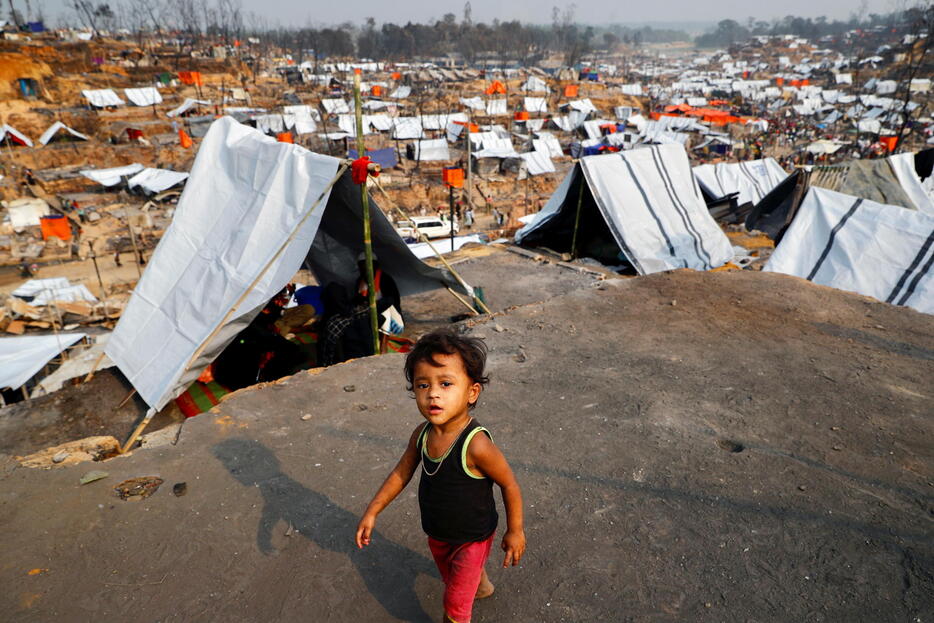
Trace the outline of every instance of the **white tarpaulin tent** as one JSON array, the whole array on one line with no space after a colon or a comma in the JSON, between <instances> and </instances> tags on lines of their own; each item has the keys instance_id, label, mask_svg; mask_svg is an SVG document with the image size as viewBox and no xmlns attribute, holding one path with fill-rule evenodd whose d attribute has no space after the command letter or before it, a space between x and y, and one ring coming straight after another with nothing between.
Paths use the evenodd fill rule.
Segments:
<instances>
[{"instance_id":1,"label":"white tarpaulin tent","mask_svg":"<svg viewBox=\"0 0 934 623\"><path fill-rule=\"evenodd\" d=\"M404 140L417 139L423 137L423 131L421 121L415 117L399 117L394 120L393 127L392 138L399 140Z\"/></svg>"},{"instance_id":2,"label":"white tarpaulin tent","mask_svg":"<svg viewBox=\"0 0 934 623\"><path fill-rule=\"evenodd\" d=\"M545 81L537 76L529 76L525 82L519 87L519 90L525 92L542 92L547 93L550 91Z\"/></svg>"},{"instance_id":3,"label":"white tarpaulin tent","mask_svg":"<svg viewBox=\"0 0 934 623\"><path fill-rule=\"evenodd\" d=\"M331 99L325 98L320 101L327 114L347 114L352 112L347 102L342 99Z\"/></svg>"},{"instance_id":4,"label":"white tarpaulin tent","mask_svg":"<svg viewBox=\"0 0 934 623\"><path fill-rule=\"evenodd\" d=\"M485 110L485 105L483 99L478 96L468 98L460 98L460 102L465 106L473 110L477 110L481 111Z\"/></svg>"},{"instance_id":5,"label":"white tarpaulin tent","mask_svg":"<svg viewBox=\"0 0 934 623\"><path fill-rule=\"evenodd\" d=\"M548 113L546 97L524 97L524 110L531 113Z\"/></svg>"},{"instance_id":6,"label":"white tarpaulin tent","mask_svg":"<svg viewBox=\"0 0 934 623\"><path fill-rule=\"evenodd\" d=\"M89 179L107 187L113 186L119 183L123 177L130 177L144 169L143 165L135 163L126 166L103 169L91 169L81 170L80 174Z\"/></svg>"},{"instance_id":7,"label":"white tarpaulin tent","mask_svg":"<svg viewBox=\"0 0 934 623\"><path fill-rule=\"evenodd\" d=\"M414 142L414 149L415 159L421 161L446 161L451 159L446 139L427 139Z\"/></svg>"},{"instance_id":8,"label":"white tarpaulin tent","mask_svg":"<svg viewBox=\"0 0 934 623\"><path fill-rule=\"evenodd\" d=\"M10 140L24 144L25 146L32 147L33 145L32 141L14 128L4 123L0 128L0 142Z\"/></svg>"},{"instance_id":9,"label":"white tarpaulin tent","mask_svg":"<svg viewBox=\"0 0 934 623\"><path fill-rule=\"evenodd\" d=\"M508 115L507 103L507 99L503 98L501 99L489 99L486 103L486 114L492 116L499 116Z\"/></svg>"},{"instance_id":10,"label":"white tarpaulin tent","mask_svg":"<svg viewBox=\"0 0 934 623\"><path fill-rule=\"evenodd\" d=\"M408 97L411 93L411 86L401 85L394 90L389 96L390 98L395 99L404 99Z\"/></svg>"},{"instance_id":11,"label":"white tarpaulin tent","mask_svg":"<svg viewBox=\"0 0 934 623\"><path fill-rule=\"evenodd\" d=\"M594 205L622 253L640 275L681 268L705 270L717 267L732 259L734 254L729 240L710 215L692 176L686 152L681 145L664 145L610 154L584 157L570 172L535 219L517 232L515 238L518 243L534 245L560 235L568 243L571 237L582 173L588 192L584 192L588 205Z\"/></svg>"},{"instance_id":12,"label":"white tarpaulin tent","mask_svg":"<svg viewBox=\"0 0 934 623\"><path fill-rule=\"evenodd\" d=\"M43 133L39 140L42 145L47 145L59 131L63 131L72 136L81 140L88 140L88 136L74 130L60 121L56 121Z\"/></svg>"},{"instance_id":13,"label":"white tarpaulin tent","mask_svg":"<svg viewBox=\"0 0 934 623\"><path fill-rule=\"evenodd\" d=\"M51 360L67 348L85 337L85 333L65 333L54 335L9 337L0 339L0 388L18 389L37 373Z\"/></svg>"},{"instance_id":14,"label":"white tarpaulin tent","mask_svg":"<svg viewBox=\"0 0 934 623\"><path fill-rule=\"evenodd\" d=\"M145 168L128 180L128 185L131 189L138 186L150 194L161 192L182 182L189 177L188 173L156 168Z\"/></svg>"},{"instance_id":15,"label":"white tarpaulin tent","mask_svg":"<svg viewBox=\"0 0 934 623\"><path fill-rule=\"evenodd\" d=\"M788 175L772 157L759 160L731 163L706 164L694 167L693 174L702 187L714 198L720 198L732 193L739 193L738 200L741 205L747 202L755 204L785 179Z\"/></svg>"},{"instance_id":16,"label":"white tarpaulin tent","mask_svg":"<svg viewBox=\"0 0 934 623\"><path fill-rule=\"evenodd\" d=\"M84 284L72 285L67 278L62 277L58 278L33 279L26 282L13 291L11 295L28 300L29 304L36 307L47 305L54 301L65 302L83 301L98 302Z\"/></svg>"},{"instance_id":17,"label":"white tarpaulin tent","mask_svg":"<svg viewBox=\"0 0 934 623\"><path fill-rule=\"evenodd\" d=\"M92 106L100 108L111 106L119 106L124 105L124 101L118 97L112 89L99 89L97 90L83 90L82 94Z\"/></svg>"},{"instance_id":18,"label":"white tarpaulin tent","mask_svg":"<svg viewBox=\"0 0 934 623\"><path fill-rule=\"evenodd\" d=\"M532 176L555 172L555 167L548 153L543 151L534 151L520 154L519 154L526 164L528 174Z\"/></svg>"},{"instance_id":19,"label":"white tarpaulin tent","mask_svg":"<svg viewBox=\"0 0 934 623\"><path fill-rule=\"evenodd\" d=\"M124 92L127 98L136 106L150 106L162 103L163 100L161 95L155 87L145 87L141 88L125 88Z\"/></svg>"},{"instance_id":20,"label":"white tarpaulin tent","mask_svg":"<svg viewBox=\"0 0 934 623\"><path fill-rule=\"evenodd\" d=\"M173 117L178 116L197 106L210 106L211 102L209 101L190 98L186 98L182 104L176 108L166 113L168 117Z\"/></svg>"},{"instance_id":21,"label":"white tarpaulin tent","mask_svg":"<svg viewBox=\"0 0 934 623\"><path fill-rule=\"evenodd\" d=\"M901 187L918 210L927 214L934 216L934 197L930 196L919 177L915 169L915 153L901 153L889 157L888 161Z\"/></svg>"},{"instance_id":22,"label":"white tarpaulin tent","mask_svg":"<svg viewBox=\"0 0 934 623\"><path fill-rule=\"evenodd\" d=\"M44 200L37 198L22 198L2 203L7 210L9 215L11 227L17 231L27 227L40 226L40 218L51 213L50 207Z\"/></svg>"},{"instance_id":23,"label":"white tarpaulin tent","mask_svg":"<svg viewBox=\"0 0 934 623\"><path fill-rule=\"evenodd\" d=\"M563 154L559 141L553 134L546 132L539 132L537 134L538 138L532 140L534 150L547 153L552 158L561 157Z\"/></svg>"},{"instance_id":24,"label":"white tarpaulin tent","mask_svg":"<svg viewBox=\"0 0 934 623\"><path fill-rule=\"evenodd\" d=\"M362 248L362 212L359 187L351 182L349 171L336 180L340 159L312 153L301 146L279 142L226 116L214 122L204 137L172 221L141 277L105 351L154 411L182 392L306 262L321 285L336 281L351 286L356 278L356 257ZM446 285L464 291L448 273L428 267L414 257L371 197L370 210L374 250L382 266L394 276L402 296Z\"/></svg>"},{"instance_id":25,"label":"white tarpaulin tent","mask_svg":"<svg viewBox=\"0 0 934 623\"><path fill-rule=\"evenodd\" d=\"M934 263L934 216L896 206L886 205L817 187L811 187L789 228L763 270L797 276L819 284L868 296L897 305L905 305L929 314L934 313L934 283L932 267Z\"/></svg>"}]
</instances>

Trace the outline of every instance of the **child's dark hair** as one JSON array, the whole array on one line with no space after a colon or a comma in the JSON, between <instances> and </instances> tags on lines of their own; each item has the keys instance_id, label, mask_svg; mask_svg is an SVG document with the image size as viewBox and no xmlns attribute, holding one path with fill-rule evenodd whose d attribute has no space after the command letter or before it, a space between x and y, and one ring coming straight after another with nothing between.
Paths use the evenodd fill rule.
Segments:
<instances>
[{"instance_id":1,"label":"child's dark hair","mask_svg":"<svg viewBox=\"0 0 934 623\"><path fill-rule=\"evenodd\" d=\"M481 339L459 335L447 328L443 328L431 332L421 337L406 357L404 372L407 383L407 391L413 391L414 387L413 383L415 368L420 362L426 362L433 366L440 367L434 356L438 354L444 354L449 355L458 354L462 360L467 375L473 383L478 383L482 386L489 382L489 378L484 374L487 352L487 347ZM475 407L476 402L470 404L471 409Z\"/></svg>"}]
</instances>

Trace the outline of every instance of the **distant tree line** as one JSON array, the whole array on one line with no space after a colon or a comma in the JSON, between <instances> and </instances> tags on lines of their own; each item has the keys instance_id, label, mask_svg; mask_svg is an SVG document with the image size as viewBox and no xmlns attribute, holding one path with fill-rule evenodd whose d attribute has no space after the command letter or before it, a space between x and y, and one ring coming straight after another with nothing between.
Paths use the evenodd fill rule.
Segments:
<instances>
[{"instance_id":1,"label":"distant tree line","mask_svg":"<svg viewBox=\"0 0 934 623\"><path fill-rule=\"evenodd\" d=\"M826 17L808 18L789 16L769 22L749 18L744 25L734 19L726 19L718 22L716 29L695 38L695 44L699 47L727 47L735 43L739 43L754 36L767 35L791 35L811 39L818 39L825 36L839 36L856 29L869 30L880 28L895 28L904 27L913 21L913 14L927 10L921 6L887 14L878 14L872 13L867 16L864 8L858 13L852 14L849 19L829 21Z\"/></svg>"}]
</instances>

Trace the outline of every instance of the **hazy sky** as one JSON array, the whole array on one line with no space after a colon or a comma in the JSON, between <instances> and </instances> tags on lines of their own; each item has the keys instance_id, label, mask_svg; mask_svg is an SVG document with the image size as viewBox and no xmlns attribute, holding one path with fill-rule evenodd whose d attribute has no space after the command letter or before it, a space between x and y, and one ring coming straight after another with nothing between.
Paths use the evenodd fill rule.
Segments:
<instances>
[{"instance_id":1,"label":"hazy sky","mask_svg":"<svg viewBox=\"0 0 934 623\"><path fill-rule=\"evenodd\" d=\"M578 22L586 23L669 22L715 22L729 17L743 23L749 16L765 20L791 15L814 17L825 15L831 19L845 19L860 6L862 0L783 0L779 2L762 2L746 0L667 0L660 2L587 2L580 0L576 5L575 15ZM334 24L346 21L361 22L367 17L373 17L379 22L432 21L449 12L462 17L464 1L434 0L356 0L352 2L327 2L320 0L240 0L245 13L252 11L282 24ZM552 6L562 9L572 3L549 0L471 0L474 21L510 20L514 19L534 23L550 23ZM905 5L905 0L865 0L868 12L884 13ZM47 14L55 14L68 4L67 0L30 0L33 7L42 6ZM26 0L14 0L15 5L25 14ZM90 0L96 4L102 2L119 4L124 0ZM7 2L3 2L2 15L6 17Z\"/></svg>"}]
</instances>

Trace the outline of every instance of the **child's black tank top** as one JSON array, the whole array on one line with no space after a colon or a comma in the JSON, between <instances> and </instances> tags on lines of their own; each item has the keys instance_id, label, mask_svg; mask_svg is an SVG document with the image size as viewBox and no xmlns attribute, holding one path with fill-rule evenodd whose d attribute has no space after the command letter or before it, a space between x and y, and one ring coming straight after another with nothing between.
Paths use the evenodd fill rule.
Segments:
<instances>
[{"instance_id":1,"label":"child's black tank top","mask_svg":"<svg viewBox=\"0 0 934 623\"><path fill-rule=\"evenodd\" d=\"M466 449L474 434L485 433L492 439L488 431L473 419L465 428L446 454L437 460L430 459L427 452L427 435L430 424L426 423L419 436L417 446L420 454L421 474L419 486L419 503L423 530L432 538L455 544L482 541L491 536L497 527L498 519L492 488L493 480L487 477L479 477L467 471Z\"/></svg>"}]
</instances>

